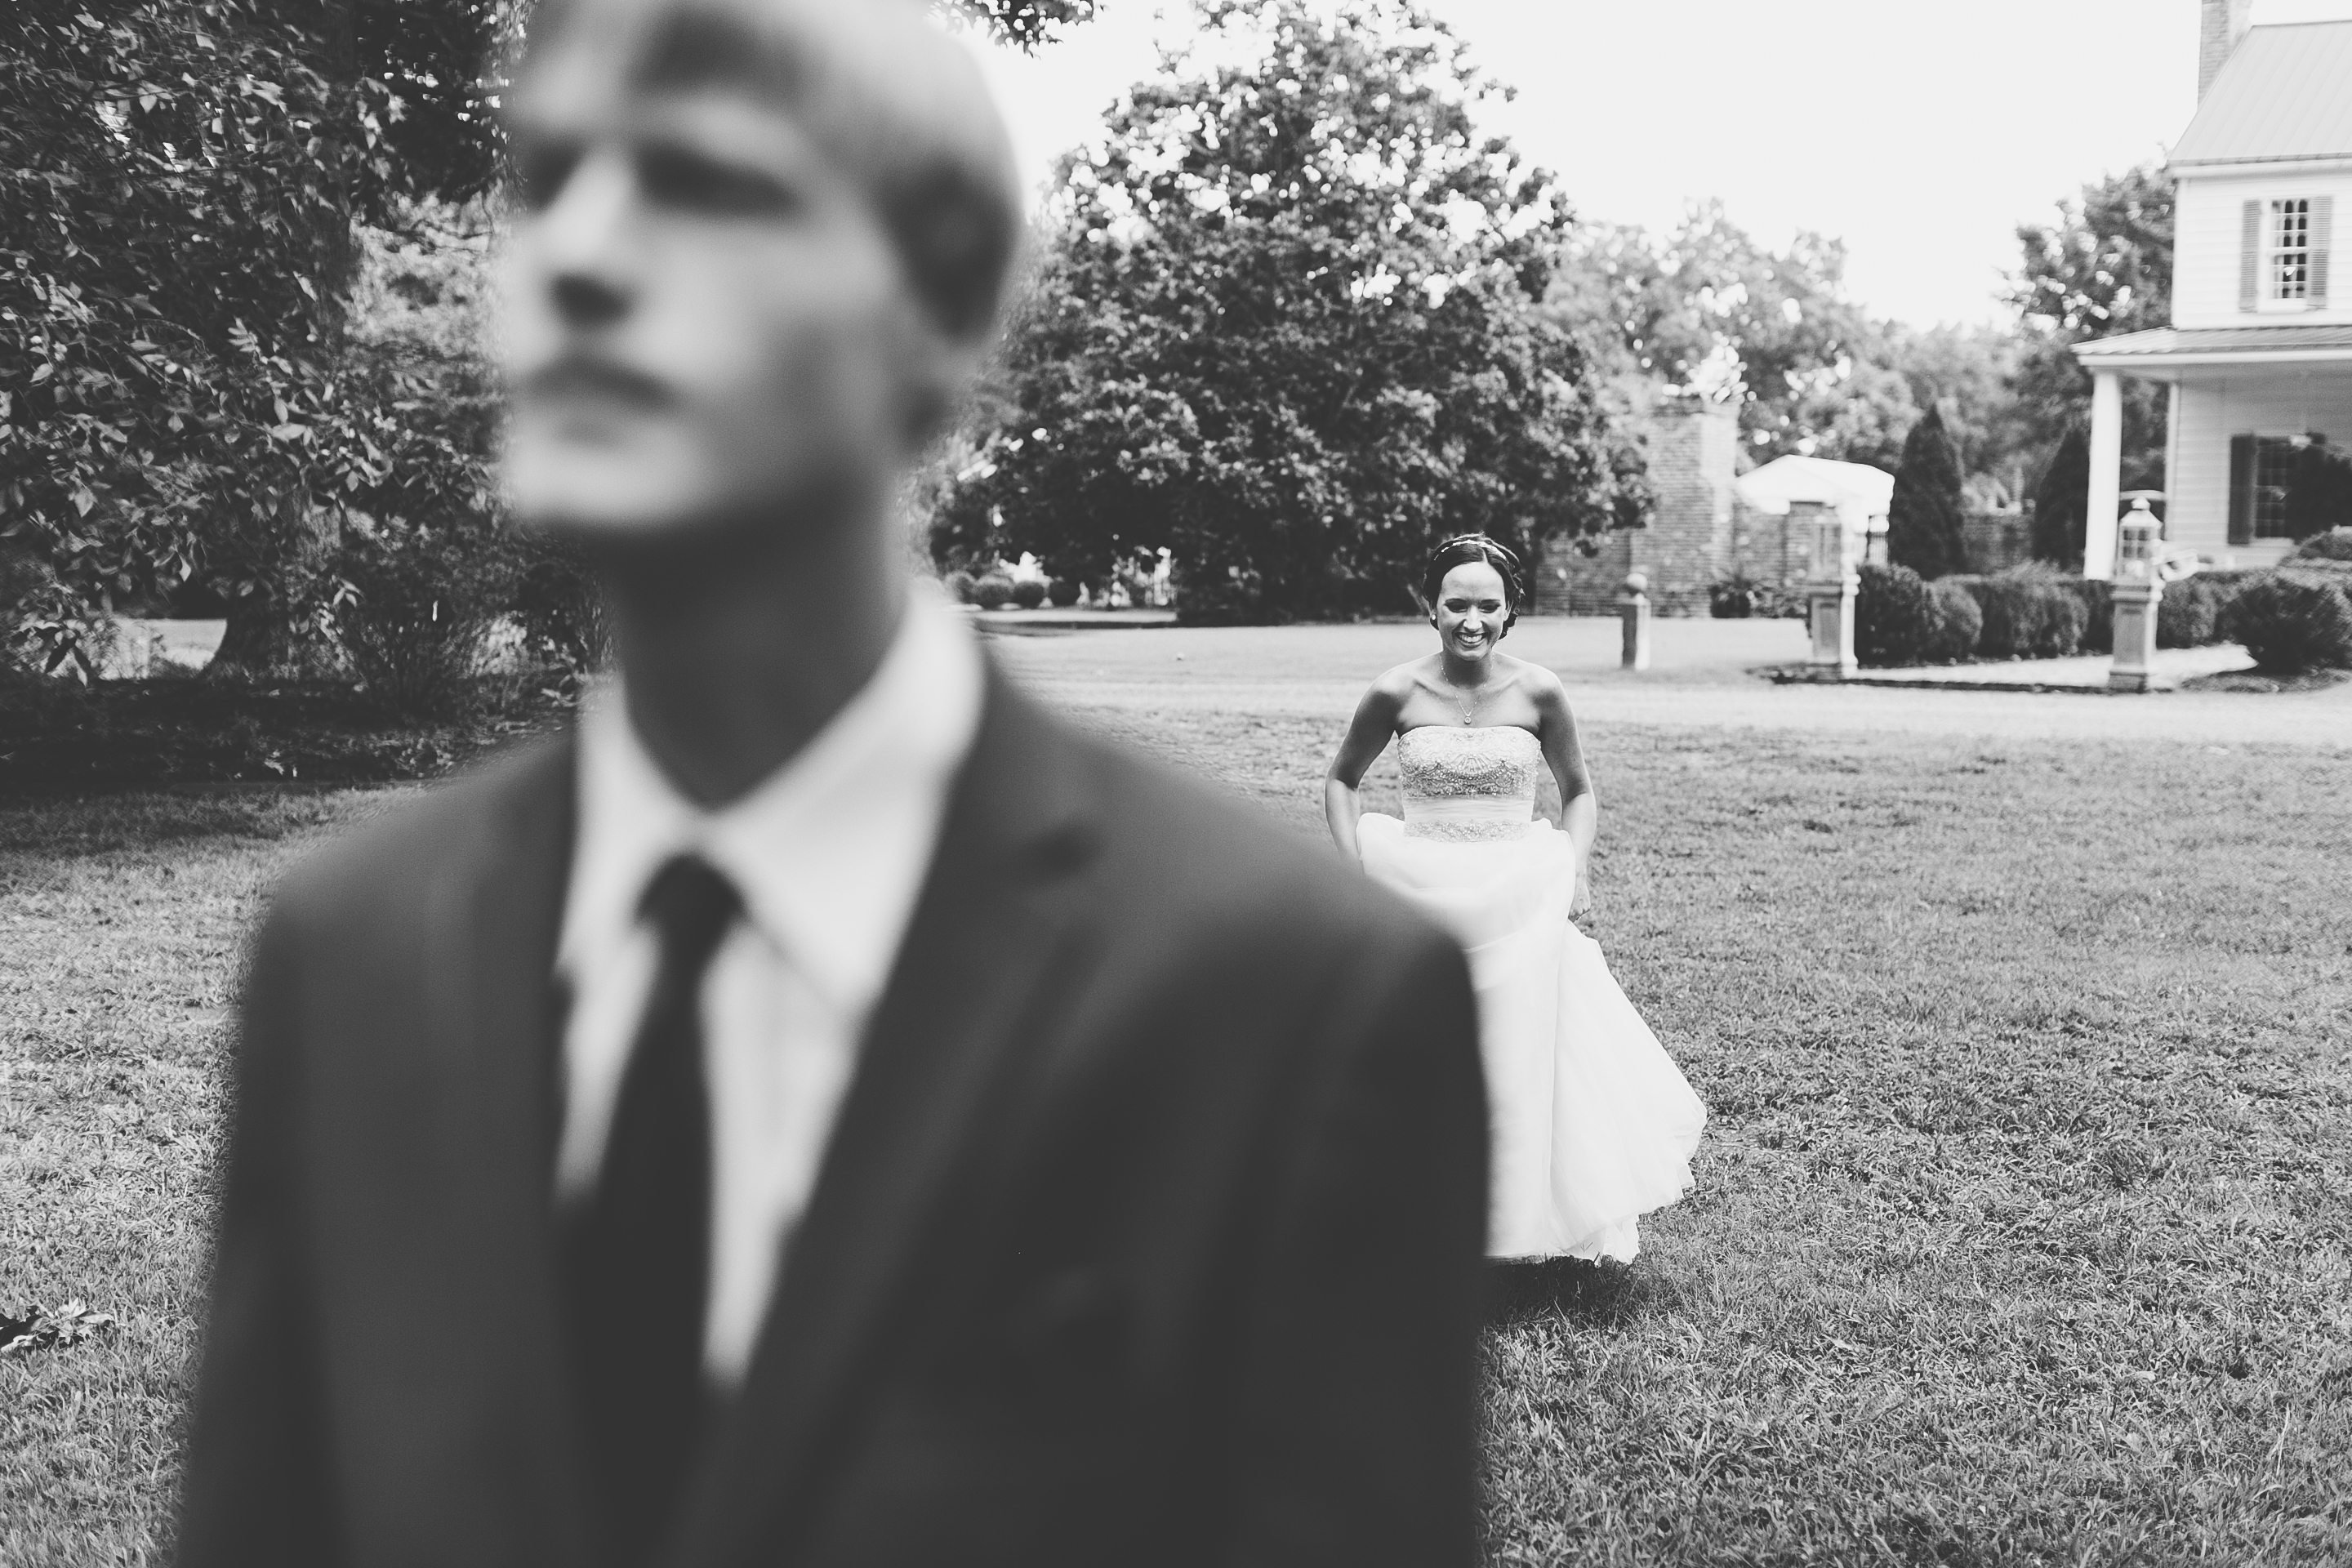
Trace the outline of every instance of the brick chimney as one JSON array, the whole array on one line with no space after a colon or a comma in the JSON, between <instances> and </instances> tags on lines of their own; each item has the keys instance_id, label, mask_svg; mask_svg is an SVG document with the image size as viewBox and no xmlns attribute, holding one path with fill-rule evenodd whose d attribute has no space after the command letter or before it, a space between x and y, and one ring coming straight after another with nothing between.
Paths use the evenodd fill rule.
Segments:
<instances>
[{"instance_id":1,"label":"brick chimney","mask_svg":"<svg viewBox=\"0 0 2352 1568\"><path fill-rule=\"evenodd\" d=\"M2201 15L2200 61L2198 91L2200 101L2221 68L2248 28L2251 0L2200 0Z\"/></svg>"}]
</instances>

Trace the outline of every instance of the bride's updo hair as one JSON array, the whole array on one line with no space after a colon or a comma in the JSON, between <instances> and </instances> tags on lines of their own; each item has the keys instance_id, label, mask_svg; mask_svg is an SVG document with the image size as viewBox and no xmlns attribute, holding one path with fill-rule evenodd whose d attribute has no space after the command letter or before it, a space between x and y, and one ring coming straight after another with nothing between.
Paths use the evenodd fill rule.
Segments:
<instances>
[{"instance_id":1,"label":"bride's updo hair","mask_svg":"<svg viewBox=\"0 0 2352 1568\"><path fill-rule=\"evenodd\" d=\"M1423 605L1433 615L1445 575L1455 567L1466 563L1485 563L1495 569L1504 583L1506 600L1506 632L1514 624L1528 597L1523 567L1517 553L1499 542L1482 533L1469 533L1448 538L1435 546L1425 562L1421 586Z\"/></svg>"}]
</instances>

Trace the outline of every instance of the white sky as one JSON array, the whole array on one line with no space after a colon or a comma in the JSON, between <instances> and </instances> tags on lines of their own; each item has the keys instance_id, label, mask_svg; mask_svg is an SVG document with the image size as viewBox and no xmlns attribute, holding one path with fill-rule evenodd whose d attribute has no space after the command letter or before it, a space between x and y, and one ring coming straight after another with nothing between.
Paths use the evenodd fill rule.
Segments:
<instances>
[{"instance_id":1,"label":"white sky","mask_svg":"<svg viewBox=\"0 0 2352 1568\"><path fill-rule=\"evenodd\" d=\"M1733 220L1775 247L1806 227L1846 241L1850 292L1875 313L1919 324L2005 319L1995 294L2018 251L2012 232L2093 178L2159 154L2183 130L2194 106L2200 6L2192 0L1427 0L1472 45L1480 65L1520 91L1496 122L1532 159L1555 170L1582 216L1668 228L1689 200L1720 196ZM1087 137L1110 100L1156 67L1155 39L1181 44L1195 26L1189 0L1103 0L1101 16L1030 58L992 47L982 53L1029 177L1042 183L1058 153ZM2352 0L2253 0L2254 25L2352 17Z\"/></svg>"}]
</instances>

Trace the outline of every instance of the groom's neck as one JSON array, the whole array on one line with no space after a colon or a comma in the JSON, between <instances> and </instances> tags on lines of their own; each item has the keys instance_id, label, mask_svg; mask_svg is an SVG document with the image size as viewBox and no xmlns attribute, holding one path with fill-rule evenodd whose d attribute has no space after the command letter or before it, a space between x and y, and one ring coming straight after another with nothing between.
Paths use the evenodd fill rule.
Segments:
<instances>
[{"instance_id":1,"label":"groom's neck","mask_svg":"<svg viewBox=\"0 0 2352 1568\"><path fill-rule=\"evenodd\" d=\"M872 677L898 630L908 591L905 554L886 510L878 505L853 517L824 519L818 527L790 518L661 540L604 553L599 565L615 618L616 653L630 720L640 742L677 789L699 805L717 807L741 796L794 757Z\"/></svg>"}]
</instances>

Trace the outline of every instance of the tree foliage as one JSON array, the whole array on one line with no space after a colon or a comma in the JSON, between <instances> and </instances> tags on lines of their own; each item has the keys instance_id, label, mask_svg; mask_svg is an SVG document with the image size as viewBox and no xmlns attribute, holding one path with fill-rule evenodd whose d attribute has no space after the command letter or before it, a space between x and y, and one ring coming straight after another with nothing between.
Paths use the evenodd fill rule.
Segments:
<instances>
[{"instance_id":1,"label":"tree foliage","mask_svg":"<svg viewBox=\"0 0 2352 1568\"><path fill-rule=\"evenodd\" d=\"M969 18L982 26L991 36L1025 49L1034 49L1038 44L1053 40L1063 28L1092 19L1097 9L1097 0L935 0L936 10Z\"/></svg>"},{"instance_id":2,"label":"tree foliage","mask_svg":"<svg viewBox=\"0 0 2352 1568\"><path fill-rule=\"evenodd\" d=\"M1601 342L1614 342L1617 368L1671 388L1738 403L1744 440L1759 460L1796 452L1843 455L1822 447L1837 437L1839 419L1869 403L1871 396L1900 398L1902 388L1884 377L1882 331L1843 294L1844 247L1840 242L1805 232L1784 252L1773 252L1730 221L1719 201L1694 205L1678 229L1661 238L1633 226L1584 225L1570 237L1553 291L1554 307Z\"/></svg>"},{"instance_id":3,"label":"tree foliage","mask_svg":"<svg viewBox=\"0 0 2352 1568\"><path fill-rule=\"evenodd\" d=\"M2314 434L2294 455L2284 502L2286 535L2298 542L2352 523L2352 455L2330 444L2324 435Z\"/></svg>"},{"instance_id":4,"label":"tree foliage","mask_svg":"<svg viewBox=\"0 0 2352 1568\"><path fill-rule=\"evenodd\" d=\"M2081 342L2168 325L2174 260L2174 191L2162 167L2150 163L2086 184L2076 198L2061 203L2058 223L2019 226L2022 265L2012 278L2010 297L2019 314L2023 344L2014 384L2022 414L2033 426L2053 433L2088 424L2091 379L2070 351ZM2123 483L2125 488L2162 488L2167 408L2162 386L2126 379L2123 384Z\"/></svg>"},{"instance_id":5,"label":"tree foliage","mask_svg":"<svg viewBox=\"0 0 2352 1568\"><path fill-rule=\"evenodd\" d=\"M1958 458L1938 410L1932 404L1906 437L1895 477L1888 520L1887 550L1890 564L1909 569L1926 580L1967 569L1962 537L1962 482Z\"/></svg>"},{"instance_id":6,"label":"tree foliage","mask_svg":"<svg viewBox=\"0 0 2352 1568\"><path fill-rule=\"evenodd\" d=\"M476 195L496 177L484 54L520 15L509 0L352 0L314 10L243 0L18 0L0 30L0 534L39 586L13 607L16 633L40 643L44 664L71 657L95 610L196 596L230 608L229 660L268 658L298 609L288 588L341 505L389 481L396 459L415 462L413 380L344 363L344 303L358 262L354 222L402 223L423 197ZM448 452L461 469L478 455Z\"/></svg>"},{"instance_id":7,"label":"tree foliage","mask_svg":"<svg viewBox=\"0 0 2352 1568\"><path fill-rule=\"evenodd\" d=\"M1647 504L1638 450L1619 437L1578 339L1539 307L1569 217L1546 174L1471 125L1468 102L1488 89L1444 26L1406 0L1355 0L1328 21L1302 0L1205 5L1203 54L1169 67L1111 112L1099 147L1066 159L1058 171L1035 278L1012 326L982 445L943 507L933 544L949 562L1034 550L1058 574L1102 583L1141 554L1172 551L1181 609L1194 618L1270 618L1407 607L1411 563L1441 534L1480 529L1518 545L1639 521ZM1244 64L1207 64L1208 52L1251 55Z\"/></svg>"}]
</instances>

